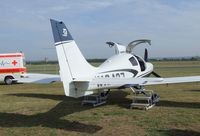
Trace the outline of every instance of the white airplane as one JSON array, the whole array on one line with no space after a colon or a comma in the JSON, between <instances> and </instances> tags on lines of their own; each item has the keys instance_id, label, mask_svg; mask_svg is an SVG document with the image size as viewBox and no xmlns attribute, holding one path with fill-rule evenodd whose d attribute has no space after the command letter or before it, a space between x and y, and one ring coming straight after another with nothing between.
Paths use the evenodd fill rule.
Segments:
<instances>
[{"instance_id":1,"label":"white airplane","mask_svg":"<svg viewBox=\"0 0 200 136\"><path fill-rule=\"evenodd\" d=\"M108 59L98 67L95 67L89 64L83 56L69 31L63 22L50 19L56 49L60 68L60 76L63 83L65 95L68 96L77 98L78 97L90 95L97 92L104 92L110 89L138 88L142 88L147 85L168 84L175 83L196 82L200 81L200 76L178 77L162 78L157 74L153 70L153 66L148 60L148 53L145 48L145 55L144 59L139 56L134 54L133 51L134 47L142 43L146 43L150 45L150 40L143 39L134 41L130 43L127 47L118 43L112 42L107 42L108 45L115 48L115 55ZM157 77L149 77L151 73Z\"/></svg>"}]
</instances>

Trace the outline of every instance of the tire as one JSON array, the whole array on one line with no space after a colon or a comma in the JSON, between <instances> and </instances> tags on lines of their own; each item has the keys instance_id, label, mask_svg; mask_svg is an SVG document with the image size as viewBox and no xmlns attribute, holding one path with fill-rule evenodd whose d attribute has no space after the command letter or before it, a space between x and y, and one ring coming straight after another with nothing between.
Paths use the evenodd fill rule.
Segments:
<instances>
[{"instance_id":1,"label":"tire","mask_svg":"<svg viewBox=\"0 0 200 136\"><path fill-rule=\"evenodd\" d=\"M9 77L6 77L4 81L6 85L11 85L13 81L12 82L13 77L7 76Z\"/></svg>"}]
</instances>

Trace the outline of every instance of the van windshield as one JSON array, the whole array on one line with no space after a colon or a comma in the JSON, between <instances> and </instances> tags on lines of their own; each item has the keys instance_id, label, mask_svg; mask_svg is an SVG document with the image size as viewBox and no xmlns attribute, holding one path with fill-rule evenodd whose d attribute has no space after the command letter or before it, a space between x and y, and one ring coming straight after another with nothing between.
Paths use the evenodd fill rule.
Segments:
<instances>
[{"instance_id":1,"label":"van windshield","mask_svg":"<svg viewBox=\"0 0 200 136\"><path fill-rule=\"evenodd\" d=\"M26 66L26 62L24 56L23 58L23 67L25 67Z\"/></svg>"}]
</instances>

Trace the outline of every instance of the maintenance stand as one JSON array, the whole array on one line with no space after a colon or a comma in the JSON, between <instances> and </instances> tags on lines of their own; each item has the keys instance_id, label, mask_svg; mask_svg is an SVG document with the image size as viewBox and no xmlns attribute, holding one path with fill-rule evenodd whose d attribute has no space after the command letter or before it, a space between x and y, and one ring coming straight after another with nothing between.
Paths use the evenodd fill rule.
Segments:
<instances>
[{"instance_id":1,"label":"maintenance stand","mask_svg":"<svg viewBox=\"0 0 200 136\"><path fill-rule=\"evenodd\" d=\"M134 96L132 102L130 106L131 110L133 108L141 108L147 110L155 106L156 103L159 102L160 98L161 97L157 94L153 92L155 91L151 90L146 90L143 88L139 89L135 89L131 88L131 89L134 93Z\"/></svg>"},{"instance_id":2,"label":"maintenance stand","mask_svg":"<svg viewBox=\"0 0 200 136\"><path fill-rule=\"evenodd\" d=\"M93 107L95 107L106 103L106 99L107 101L109 91L102 91L104 92L100 92L96 94L84 96L84 100L82 101L82 105L89 104L93 105Z\"/></svg>"}]
</instances>

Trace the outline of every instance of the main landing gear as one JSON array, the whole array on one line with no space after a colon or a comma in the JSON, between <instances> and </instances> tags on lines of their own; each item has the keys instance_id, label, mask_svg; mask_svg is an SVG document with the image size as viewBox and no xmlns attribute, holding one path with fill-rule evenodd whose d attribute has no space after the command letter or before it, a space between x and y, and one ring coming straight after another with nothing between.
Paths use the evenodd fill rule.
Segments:
<instances>
[{"instance_id":1,"label":"main landing gear","mask_svg":"<svg viewBox=\"0 0 200 136\"><path fill-rule=\"evenodd\" d=\"M131 89L133 92L135 96L134 95L133 100L130 106L131 110L133 108L141 108L147 110L155 106L158 101L159 103L160 97L158 94L154 93L154 91L152 90L145 90L145 88L141 86L142 87L136 88L132 88L131 86Z\"/></svg>"}]
</instances>

